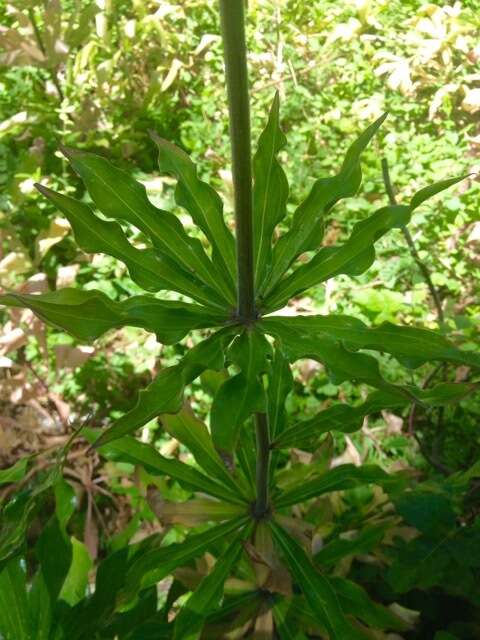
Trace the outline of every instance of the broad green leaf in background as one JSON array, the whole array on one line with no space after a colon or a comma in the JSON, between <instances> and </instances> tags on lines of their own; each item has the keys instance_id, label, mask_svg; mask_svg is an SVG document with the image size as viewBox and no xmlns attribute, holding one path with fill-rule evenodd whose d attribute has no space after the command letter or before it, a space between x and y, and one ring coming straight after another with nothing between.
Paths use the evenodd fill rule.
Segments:
<instances>
[{"instance_id":1,"label":"broad green leaf in background","mask_svg":"<svg viewBox=\"0 0 480 640\"><path fill-rule=\"evenodd\" d=\"M239 485L238 480L233 479L219 455L215 449L206 425L191 412L185 409L173 415L166 415L162 417L162 423L169 434L187 447L194 457L199 466L211 477L215 478L228 487L236 494L238 491Z\"/></svg>"},{"instance_id":2,"label":"broad green leaf in background","mask_svg":"<svg viewBox=\"0 0 480 640\"><path fill-rule=\"evenodd\" d=\"M176 202L187 210L195 223L206 235L213 249L214 262L220 262L219 277L227 277L227 282L231 288L235 288L236 267L235 246L234 237L225 224L223 213L223 204L221 198L212 187L198 178L196 166L185 152L171 143L159 137L155 134L151 134L159 150L159 164L160 170L173 175L178 180L175 194Z\"/></svg>"},{"instance_id":3,"label":"broad green leaf in background","mask_svg":"<svg viewBox=\"0 0 480 640\"><path fill-rule=\"evenodd\" d=\"M348 150L339 174L329 178L323 178L316 181L306 199L296 210L289 231L283 235L275 245L273 253L273 264L271 272L259 292L263 299L274 289L281 278L293 262L302 252L319 247L322 235L323 219L328 210L340 199L354 196L360 186L362 177L360 159L362 153L385 119L387 114L384 114L364 131ZM270 303L267 308L273 308Z\"/></svg>"},{"instance_id":4,"label":"broad green leaf in background","mask_svg":"<svg viewBox=\"0 0 480 640\"><path fill-rule=\"evenodd\" d=\"M214 398L211 411L211 428L213 440L217 450L231 454L235 450L240 429L245 420L256 411L265 411L265 394L260 375L268 368L268 359L271 355L271 347L263 334L256 330L248 328L241 333L232 343L227 354L228 358L240 368L241 372L227 379L218 390Z\"/></svg>"},{"instance_id":5,"label":"broad green leaf in background","mask_svg":"<svg viewBox=\"0 0 480 640\"><path fill-rule=\"evenodd\" d=\"M414 367L429 361L440 361L480 368L480 356L476 353L458 349L447 339L434 331L413 327L401 326L385 323L377 327L369 328L359 319L347 316L299 316L294 317L288 316L275 316L262 320L261 325L265 331L285 338L285 342L294 349L294 339L298 340L297 351L302 349L301 344L320 343L324 340L334 340L350 349L368 349L391 354L404 365Z\"/></svg>"},{"instance_id":6,"label":"broad green leaf in background","mask_svg":"<svg viewBox=\"0 0 480 640\"><path fill-rule=\"evenodd\" d=\"M286 138L279 125L279 96L277 91L271 108L267 124L259 139L257 150L253 158L253 172L254 178L253 201L254 259L255 283L258 289L271 268L273 236L274 230L278 223L285 217L288 194L288 183L285 175L277 159L278 154L286 144Z\"/></svg>"},{"instance_id":7,"label":"broad green leaf in background","mask_svg":"<svg viewBox=\"0 0 480 640\"><path fill-rule=\"evenodd\" d=\"M403 483L402 479L388 474L382 469L375 465L364 465L357 467L352 464L343 464L328 471L322 475L304 483L300 486L280 495L275 500L275 506L279 509L305 501L333 491L345 490L368 484L376 484L387 489L394 489Z\"/></svg>"},{"instance_id":8,"label":"broad green leaf in background","mask_svg":"<svg viewBox=\"0 0 480 640\"><path fill-rule=\"evenodd\" d=\"M216 292L206 286L192 274L184 270L170 258L164 255L158 255L151 249L137 249L128 240L120 225L116 222L103 220L93 213L92 209L86 204L37 184L37 189L51 201L66 216L72 227L76 241L80 248L89 253L104 253L114 257L123 262L127 267L131 277L139 286L148 291L171 290L184 294L210 307L224 309L224 304Z\"/></svg>"},{"instance_id":9,"label":"broad green leaf in background","mask_svg":"<svg viewBox=\"0 0 480 640\"><path fill-rule=\"evenodd\" d=\"M166 475L177 481L184 486L199 492L204 492L221 499L238 504L245 504L237 489L233 490L228 488L189 465L185 464L174 458L167 458L161 455L153 446L143 443L132 437L124 436L99 447L99 451L102 455L116 459L128 461L136 465L142 465L150 473L155 474Z\"/></svg>"},{"instance_id":10,"label":"broad green leaf in background","mask_svg":"<svg viewBox=\"0 0 480 640\"><path fill-rule=\"evenodd\" d=\"M284 556L287 565L293 578L301 589L311 609L319 624L327 629L332 640L356 639L357 635L347 620L335 592L326 577L316 570L302 547L285 531L277 524L273 522L270 525L274 539Z\"/></svg>"},{"instance_id":11,"label":"broad green leaf in background","mask_svg":"<svg viewBox=\"0 0 480 640\"><path fill-rule=\"evenodd\" d=\"M248 518L237 518L213 527L199 534L190 535L182 543L174 543L151 551L146 553L133 562L126 575L124 591L119 595L119 602L129 602L140 590L155 584L168 575L178 567L185 565L191 560L200 556L218 541L225 539L246 524Z\"/></svg>"},{"instance_id":12,"label":"broad green leaf in background","mask_svg":"<svg viewBox=\"0 0 480 640\"><path fill-rule=\"evenodd\" d=\"M165 301L143 295L133 296L121 302L113 301L100 291L67 288L40 295L11 293L0 296L0 304L17 307L29 307L43 320L68 332L80 340L92 341L110 329L126 326L140 327L156 334L158 340L166 344L177 342L191 330L225 324L227 319L225 315L213 314L199 305L167 300Z\"/></svg>"},{"instance_id":13,"label":"broad green leaf in background","mask_svg":"<svg viewBox=\"0 0 480 640\"><path fill-rule=\"evenodd\" d=\"M203 625L208 614L219 608L225 583L239 559L243 551L242 540L246 539L251 531L251 524L237 534L234 539L228 546L222 555L218 558L212 571L202 580L200 584L181 609L175 620L173 640L197 640L200 636Z\"/></svg>"},{"instance_id":14,"label":"broad green leaf in background","mask_svg":"<svg viewBox=\"0 0 480 640\"><path fill-rule=\"evenodd\" d=\"M110 162L100 156L78 150L61 148L84 183L97 208L109 218L125 220L145 233L151 240L154 246L160 253L173 259L180 267L192 273L217 292L229 303L234 304L235 300L234 291L228 288L219 277L213 265L204 251L200 241L188 236L179 220L173 215L157 208L148 199L145 187L123 171L114 167Z\"/></svg>"},{"instance_id":15,"label":"broad green leaf in background","mask_svg":"<svg viewBox=\"0 0 480 640\"><path fill-rule=\"evenodd\" d=\"M9 561L0 572L0 636L6 640L33 640L27 593L27 578L23 560L18 557Z\"/></svg>"},{"instance_id":16,"label":"broad green leaf in background","mask_svg":"<svg viewBox=\"0 0 480 640\"><path fill-rule=\"evenodd\" d=\"M224 366L224 360L223 343L230 338L230 329L225 329L217 332L190 350L180 363L162 370L148 387L140 392L135 406L123 416L116 421L98 440L94 445L98 447L124 435L131 433L157 416L166 413L175 413L181 410L185 386L195 379L206 369L221 370Z\"/></svg>"}]
</instances>

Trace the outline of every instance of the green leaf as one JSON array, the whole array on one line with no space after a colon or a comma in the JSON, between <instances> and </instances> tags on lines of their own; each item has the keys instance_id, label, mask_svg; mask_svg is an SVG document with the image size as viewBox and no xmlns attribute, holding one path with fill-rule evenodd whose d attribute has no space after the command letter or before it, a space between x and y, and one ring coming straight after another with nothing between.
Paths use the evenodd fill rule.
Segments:
<instances>
[{"instance_id":1,"label":"green leaf","mask_svg":"<svg viewBox=\"0 0 480 640\"><path fill-rule=\"evenodd\" d=\"M337 404L321 411L310 419L299 422L289 427L272 442L272 447L281 449L293 446L304 448L315 443L320 436L330 431L336 431L344 433L351 433L361 428L364 417L384 410L405 407L411 403L411 398L399 391L387 390L372 392L363 403L355 407L344 404ZM476 384L458 383L442 383L430 389L423 390L411 388L412 393L423 405L432 406L440 406L451 402L455 403L475 390Z\"/></svg>"},{"instance_id":2,"label":"green leaf","mask_svg":"<svg viewBox=\"0 0 480 640\"><path fill-rule=\"evenodd\" d=\"M115 257L126 265L133 280L145 290L155 292L163 289L179 292L201 302L206 305L223 309L225 304L214 290L207 287L192 274L183 270L170 258L165 255L159 255L150 249L138 249L131 245L121 227L117 222L103 220L96 216L88 205L72 198L55 192L37 183L36 188L51 201L68 219L72 227L76 241L80 248L89 253L104 253Z\"/></svg>"},{"instance_id":3,"label":"green leaf","mask_svg":"<svg viewBox=\"0 0 480 640\"><path fill-rule=\"evenodd\" d=\"M272 522L270 525L274 539L284 556L285 560L294 580L298 583L318 622L321 626L325 626L332 640L343 640L347 638L354 640L357 636L345 617L344 613L337 597L328 579L316 570L302 547L276 523Z\"/></svg>"},{"instance_id":4,"label":"green leaf","mask_svg":"<svg viewBox=\"0 0 480 640\"><path fill-rule=\"evenodd\" d=\"M244 504L244 501L239 493L237 488L233 491L192 467L177 460L163 457L153 446L140 442L133 437L125 436L103 445L99 449L100 453L105 456L127 461L144 466L148 472L154 474L167 475L189 489L207 493L217 498L237 504Z\"/></svg>"},{"instance_id":5,"label":"green leaf","mask_svg":"<svg viewBox=\"0 0 480 640\"><path fill-rule=\"evenodd\" d=\"M219 608L225 582L238 562L243 550L242 542L251 532L252 524L239 532L228 546L223 554L218 558L212 571L205 577L180 611L175 620L173 640L197 640L200 636L206 617L214 611Z\"/></svg>"},{"instance_id":6,"label":"green leaf","mask_svg":"<svg viewBox=\"0 0 480 640\"><path fill-rule=\"evenodd\" d=\"M228 357L241 369L240 373L226 380L219 389L214 398L211 411L211 429L213 441L218 450L227 453L233 453L235 449L242 424L253 412L265 410L265 393L259 376L267 369L268 359L271 355L271 347L263 334L254 329L247 329L238 335L228 350Z\"/></svg>"},{"instance_id":7,"label":"green leaf","mask_svg":"<svg viewBox=\"0 0 480 640\"><path fill-rule=\"evenodd\" d=\"M288 614L291 606L291 603L285 599L283 599L276 602L273 607L273 612L275 623L275 628L280 640L307 640L307 637L302 630L298 628L298 624L294 617Z\"/></svg>"},{"instance_id":8,"label":"green leaf","mask_svg":"<svg viewBox=\"0 0 480 640\"><path fill-rule=\"evenodd\" d=\"M89 582L89 573L92 567L92 560L88 551L85 545L74 537L70 537L72 549L72 561L58 598L71 606L73 606L82 600L86 595Z\"/></svg>"},{"instance_id":9,"label":"green leaf","mask_svg":"<svg viewBox=\"0 0 480 640\"><path fill-rule=\"evenodd\" d=\"M159 149L159 164L160 170L173 175L178 180L175 192L176 202L187 210L195 223L205 234L212 246L213 250L214 262L220 262L220 273L226 275L228 285L233 289L235 288L236 268L235 246L234 237L226 226L223 214L223 204L221 198L213 188L198 178L196 167L187 154L179 148L155 134L151 134Z\"/></svg>"},{"instance_id":10,"label":"green leaf","mask_svg":"<svg viewBox=\"0 0 480 640\"><path fill-rule=\"evenodd\" d=\"M297 504L330 492L350 489L369 484L376 484L387 489L394 488L400 485L403 481L399 478L388 474L379 467L375 465L364 465L357 467L352 464L344 464L327 471L324 475L315 478L292 490L280 495L275 501L275 506L279 509L292 505Z\"/></svg>"},{"instance_id":11,"label":"green leaf","mask_svg":"<svg viewBox=\"0 0 480 640\"><path fill-rule=\"evenodd\" d=\"M318 247L321 240L324 216L339 199L354 196L360 186L362 177L360 163L360 156L385 119L386 113L364 131L361 135L348 149L343 165L338 175L328 178L323 178L316 181L308 196L295 212L290 230L279 239L274 248L273 257L273 266L269 277L265 281L259 293L264 298L275 288L278 282L296 258L303 252Z\"/></svg>"},{"instance_id":12,"label":"green leaf","mask_svg":"<svg viewBox=\"0 0 480 640\"><path fill-rule=\"evenodd\" d=\"M33 310L42 320L68 332L80 340L92 341L110 329L126 326L136 326L155 333L159 341L168 344L176 343L191 330L224 324L227 317L210 313L203 307L197 305L173 301L164 301L148 296L134 296L122 302L113 301L100 291L65 288L50 293L39 295L10 293L0 296L0 304L17 307L27 307Z\"/></svg>"},{"instance_id":13,"label":"green leaf","mask_svg":"<svg viewBox=\"0 0 480 640\"><path fill-rule=\"evenodd\" d=\"M113 424L98 440L95 444L96 447L100 446L132 432L159 415L166 413L175 413L181 410L185 386L200 375L206 369L221 370L224 366L224 360L223 343L229 339L230 329L225 329L214 334L190 350L179 364L162 370L152 383L145 389L140 391L137 402L133 408Z\"/></svg>"},{"instance_id":14,"label":"green leaf","mask_svg":"<svg viewBox=\"0 0 480 640\"><path fill-rule=\"evenodd\" d=\"M183 410L174 415L166 415L162 417L162 423L168 433L187 447L190 451L201 468L210 476L214 477L236 494L238 491L238 481L234 480L226 468L225 465L214 447L211 437L205 424L192 413L186 410Z\"/></svg>"},{"instance_id":15,"label":"green leaf","mask_svg":"<svg viewBox=\"0 0 480 640\"><path fill-rule=\"evenodd\" d=\"M271 285L267 292L264 308L266 313L281 307L290 299L317 284L342 273L349 275L358 275L364 272L373 262L375 258L374 243L391 229L403 227L410 221L412 211L428 198L462 180L466 177L462 176L440 182L423 189L414 196L409 206L393 205L382 208L365 220L355 225L349 239L342 245L338 247L324 247L306 264L298 268L290 275L275 286Z\"/></svg>"},{"instance_id":16,"label":"green leaf","mask_svg":"<svg viewBox=\"0 0 480 640\"><path fill-rule=\"evenodd\" d=\"M265 312L269 312L284 306L288 300L313 286L342 273L357 275L361 273L371 265L375 258L373 247L374 243L388 231L394 228L399 228L410 222L411 210L408 206L394 205L381 208L366 220L356 224L349 239L342 245L338 247L324 247L307 263L299 267L277 285L266 298L264 304Z\"/></svg>"},{"instance_id":17,"label":"green leaf","mask_svg":"<svg viewBox=\"0 0 480 640\"><path fill-rule=\"evenodd\" d=\"M411 207L414 209L421 205L425 201L433 196L467 178L470 174L459 176L441 181L428 186L415 193L411 201Z\"/></svg>"},{"instance_id":18,"label":"green leaf","mask_svg":"<svg viewBox=\"0 0 480 640\"><path fill-rule=\"evenodd\" d=\"M334 565L339 562L342 558L349 556L368 553L373 548L377 547L384 538L387 526L384 524L373 526L367 526L357 534L355 538L338 538L326 543L314 557L314 561L319 567L323 566Z\"/></svg>"},{"instance_id":19,"label":"green leaf","mask_svg":"<svg viewBox=\"0 0 480 640\"><path fill-rule=\"evenodd\" d=\"M33 640L30 616L28 608L26 573L22 565L25 562L19 558L14 558L8 562L0 573L0 636L6 640Z\"/></svg>"},{"instance_id":20,"label":"green leaf","mask_svg":"<svg viewBox=\"0 0 480 640\"><path fill-rule=\"evenodd\" d=\"M320 354L322 341L334 340L349 349L366 349L389 353L403 364L413 368L429 361L440 361L480 368L480 354L458 349L447 339L434 331L413 327L401 326L385 323L377 327L369 328L360 320L347 316L326 315L328 316L277 316L262 320L261 327L268 333L279 336L295 353L302 353L308 345L317 345L317 349ZM356 377L353 373L350 379Z\"/></svg>"},{"instance_id":21,"label":"green leaf","mask_svg":"<svg viewBox=\"0 0 480 640\"><path fill-rule=\"evenodd\" d=\"M409 625L387 608L379 604L372 601L365 590L360 586L353 582L344 578L336 576L332 576L330 580L331 584L339 599L341 605L346 614L352 615L372 627L377 629L381 629L399 631L404 631L408 629Z\"/></svg>"},{"instance_id":22,"label":"green leaf","mask_svg":"<svg viewBox=\"0 0 480 640\"><path fill-rule=\"evenodd\" d=\"M128 602L141 590L155 584L171 573L177 568L186 564L193 559L202 555L216 543L226 538L245 525L247 518L236 518L223 524L217 525L201 533L188 536L183 542L171 544L157 549L153 549L143 555L133 562L125 577L125 587L119 598L119 603Z\"/></svg>"},{"instance_id":23,"label":"green leaf","mask_svg":"<svg viewBox=\"0 0 480 640\"><path fill-rule=\"evenodd\" d=\"M173 215L157 208L148 199L145 187L121 170L117 169L101 156L77 150L61 148L62 150L84 182L91 197L100 211L109 218L125 220L145 233L151 240L156 250L172 259L183 269L193 274L214 290L229 303L234 304L235 300L234 292L223 285L222 279L204 251L200 241L188 236L179 220Z\"/></svg>"},{"instance_id":24,"label":"green leaf","mask_svg":"<svg viewBox=\"0 0 480 640\"><path fill-rule=\"evenodd\" d=\"M27 455L19 460L12 466L6 469L0 470L0 485L14 483L18 482L23 479L26 474L28 466L29 458Z\"/></svg>"},{"instance_id":25,"label":"green leaf","mask_svg":"<svg viewBox=\"0 0 480 640\"><path fill-rule=\"evenodd\" d=\"M346 380L354 380L365 383L378 388L395 392L397 391L405 393L412 400L416 398L406 387L401 387L388 383L381 375L378 361L372 356L347 350L339 340L325 332L315 333L308 325L309 317L293 317L273 316L264 319L258 323L258 327L274 337L281 343L283 351L291 363L302 358L312 358L324 364L330 377L336 385ZM307 328L302 325L302 319L306 320ZM325 318L332 318L332 316L325 316ZM311 316L315 318L319 316Z\"/></svg>"},{"instance_id":26,"label":"green leaf","mask_svg":"<svg viewBox=\"0 0 480 640\"><path fill-rule=\"evenodd\" d=\"M271 268L273 236L275 227L285 217L288 194L288 183L285 175L277 159L278 154L286 144L286 138L279 126L279 96L277 91L271 108L267 124L259 139L258 147L253 159L253 172L254 178L253 201L254 256L255 282L258 289Z\"/></svg>"},{"instance_id":27,"label":"green leaf","mask_svg":"<svg viewBox=\"0 0 480 640\"><path fill-rule=\"evenodd\" d=\"M51 610L53 611L57 599L69 570L72 559L72 544L55 516L48 521L41 534L35 548L35 552L41 568L41 574L49 593Z\"/></svg>"},{"instance_id":28,"label":"green leaf","mask_svg":"<svg viewBox=\"0 0 480 640\"><path fill-rule=\"evenodd\" d=\"M272 441L280 434L284 431L287 421L285 406L285 400L293 388L293 376L289 364L288 359L283 352L280 345L276 345L272 362L270 374L268 377L267 402L267 411L270 433L270 437Z\"/></svg>"}]
</instances>

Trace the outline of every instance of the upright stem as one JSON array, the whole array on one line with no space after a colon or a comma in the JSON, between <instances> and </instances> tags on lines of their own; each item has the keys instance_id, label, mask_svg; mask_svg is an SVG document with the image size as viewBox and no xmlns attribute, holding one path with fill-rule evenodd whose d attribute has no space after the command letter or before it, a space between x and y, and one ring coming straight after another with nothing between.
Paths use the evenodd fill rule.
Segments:
<instances>
[{"instance_id":1,"label":"upright stem","mask_svg":"<svg viewBox=\"0 0 480 640\"><path fill-rule=\"evenodd\" d=\"M244 19L244 0L220 0L220 5L226 79L229 105L230 123L230 133L232 152L232 169L236 231L238 282L238 317L243 322L248 323L256 318L255 305L253 251L253 208L249 100Z\"/></svg>"},{"instance_id":2,"label":"upright stem","mask_svg":"<svg viewBox=\"0 0 480 640\"><path fill-rule=\"evenodd\" d=\"M257 318L255 303L253 247L253 207L250 123L248 79L246 55L244 0L220 0L220 6L226 79L229 107L230 134L232 151L232 169L236 231L238 283L238 303L237 312L240 322L249 325ZM267 415L259 412L255 416L256 442L256 500L253 510L254 517L260 519L268 514L268 500L270 449Z\"/></svg>"}]
</instances>

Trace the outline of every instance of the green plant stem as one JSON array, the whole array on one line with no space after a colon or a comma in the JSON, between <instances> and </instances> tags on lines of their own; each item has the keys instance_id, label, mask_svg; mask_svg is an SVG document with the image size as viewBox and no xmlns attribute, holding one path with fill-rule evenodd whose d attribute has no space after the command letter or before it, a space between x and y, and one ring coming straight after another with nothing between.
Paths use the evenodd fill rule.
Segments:
<instances>
[{"instance_id":1,"label":"green plant stem","mask_svg":"<svg viewBox=\"0 0 480 640\"><path fill-rule=\"evenodd\" d=\"M249 324L256 318L254 283L253 248L253 206L249 102L244 19L244 0L220 0L220 6L226 79L229 107L230 135L232 151L232 170L236 232L238 281L238 306L237 311L240 321Z\"/></svg>"},{"instance_id":2,"label":"green plant stem","mask_svg":"<svg viewBox=\"0 0 480 640\"><path fill-rule=\"evenodd\" d=\"M237 313L240 321L248 325L257 318L255 304L253 245L253 204L249 99L245 33L244 0L220 0L220 9L224 50L225 70L229 109L230 134L232 151L232 170L236 232L238 283L238 300ZM270 453L270 447L267 416L263 413L255 413L256 444L256 500L253 510L255 518L262 519L268 512L268 496Z\"/></svg>"},{"instance_id":3,"label":"green plant stem","mask_svg":"<svg viewBox=\"0 0 480 640\"><path fill-rule=\"evenodd\" d=\"M403 234L412 256L420 270L426 283L432 298L436 310L438 321L441 326L444 322L444 316L440 296L432 281L429 269L420 257L414 241L409 231L406 227L402 227ZM382 170L385 189L391 205L396 205L397 203L390 177L387 158L382 158Z\"/></svg>"}]
</instances>

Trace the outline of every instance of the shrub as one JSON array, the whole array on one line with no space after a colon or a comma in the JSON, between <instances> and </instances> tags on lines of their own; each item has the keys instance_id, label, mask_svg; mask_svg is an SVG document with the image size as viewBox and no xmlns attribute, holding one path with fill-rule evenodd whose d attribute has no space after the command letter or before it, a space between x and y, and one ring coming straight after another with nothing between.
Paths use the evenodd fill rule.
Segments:
<instances>
[{"instance_id":1,"label":"shrub","mask_svg":"<svg viewBox=\"0 0 480 640\"><path fill-rule=\"evenodd\" d=\"M351 433L359 429L365 416L414 403L431 407L458 401L474 389L471 383L443 383L427 390L390 382L371 351L389 355L409 369L433 361L479 368L480 358L473 352L459 349L443 336L427 329L384 323L371 329L357 318L340 315L281 315L276 312L301 293L340 274L357 275L367 270L375 259L375 242L393 228L404 228L415 209L430 197L462 180L460 176L418 190L407 205L387 205L356 225L344 244L320 246L327 217L338 201L355 195L361 184L360 156L385 119L382 115L352 143L336 176L316 180L307 198L296 209L288 230L277 238L276 229L286 218L288 183L277 158L286 141L279 124L279 99L276 95L254 156L252 188L248 102L243 22L243 0L221 0L232 145L236 240L224 220L221 197L198 177L196 167L182 150L155 135L161 171L176 178L175 202L189 213L205 242L188 234L177 217L152 205L143 186L102 157L80 150L62 149L103 218L87 204L37 184L37 188L68 218L79 246L86 252L109 254L125 263L134 282L148 293L114 301L100 291L65 288L38 296L11 292L0 297L1 304L32 309L38 317L84 341L93 341L111 328L137 326L154 333L162 344L175 344L196 329L211 332L174 365L163 369L138 398L137 405L100 434L84 427L83 433L103 456L141 466L153 478L166 475L187 491L188 500L167 500L153 481L147 496L152 509L164 523L196 528L182 540L166 543L160 533L118 548L99 563L94 593L85 595L90 562L81 544L66 534L72 512L72 490L62 478L62 461L76 434L60 453L58 462L31 491L20 493L3 509L0 587L4 604L0 620L5 638L144 638L292 637L371 638L374 629L400 631L409 627L401 608L388 608L374 601L360 585L331 571L337 562L380 543L399 522L391 504L422 535L390 552L389 584L400 593L412 586L405 565L435 550L437 532L450 537L457 526L455 512L440 490L409 491L409 477L386 473L380 466L344 464L330 468L332 432ZM304 357L319 361L335 384L350 380L374 389L359 406L337 402L308 420L289 425L284 403L293 386L291 364ZM161 455L155 447L131 435L158 415L165 430L191 452L195 466ZM218 371L208 426L184 405L185 388L207 371ZM34 575L24 572L25 540L34 517L53 493L56 502L52 513L33 550L38 567ZM146 249L133 247L122 228L125 223L141 230L150 242ZM26 460L2 473L2 482L12 482L26 474ZM166 599L158 605L156 584L174 575ZM289 463L294 449L312 453L305 465ZM346 490L340 513L340 521L334 524L335 495ZM451 488L466 487L476 470L455 478ZM192 562L208 553L208 571L192 570ZM158 291L176 292L178 300L158 298ZM342 518L345 529L359 531L354 539L342 537ZM319 545L314 529L323 530L327 545ZM181 607L172 621L171 608L178 600ZM422 575L417 581L438 584Z\"/></svg>"}]
</instances>

